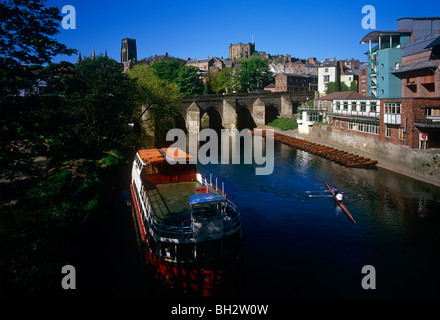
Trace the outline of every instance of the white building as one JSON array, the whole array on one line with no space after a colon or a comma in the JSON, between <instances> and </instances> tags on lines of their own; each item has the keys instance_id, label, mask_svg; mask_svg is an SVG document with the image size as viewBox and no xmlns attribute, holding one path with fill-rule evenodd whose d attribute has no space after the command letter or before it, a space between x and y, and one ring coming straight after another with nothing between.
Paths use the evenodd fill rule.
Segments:
<instances>
[{"instance_id":1,"label":"white building","mask_svg":"<svg viewBox=\"0 0 440 320\"><path fill-rule=\"evenodd\" d=\"M325 94L325 92L327 88L327 83L330 82L339 82L340 80L340 71L339 62L335 60L333 61L328 60L330 59L326 59L321 65L318 69L318 90L320 94Z\"/></svg>"}]
</instances>

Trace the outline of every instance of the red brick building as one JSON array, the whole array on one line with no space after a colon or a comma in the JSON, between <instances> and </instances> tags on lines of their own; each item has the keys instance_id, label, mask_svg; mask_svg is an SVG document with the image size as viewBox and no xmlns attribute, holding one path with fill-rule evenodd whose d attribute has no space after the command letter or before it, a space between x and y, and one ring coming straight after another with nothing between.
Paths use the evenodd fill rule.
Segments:
<instances>
[{"instance_id":1,"label":"red brick building","mask_svg":"<svg viewBox=\"0 0 440 320\"><path fill-rule=\"evenodd\" d=\"M311 75L307 75L284 73L280 73L275 76L275 92L284 92L289 91L294 92L317 91L317 76Z\"/></svg>"},{"instance_id":2,"label":"red brick building","mask_svg":"<svg viewBox=\"0 0 440 320\"><path fill-rule=\"evenodd\" d=\"M332 108L331 112L332 120L332 129L340 133L368 137L386 143L390 143L412 148L436 148L440 147L440 98L393 98L377 100L370 98L371 100L365 99L336 99L332 100Z\"/></svg>"}]
</instances>

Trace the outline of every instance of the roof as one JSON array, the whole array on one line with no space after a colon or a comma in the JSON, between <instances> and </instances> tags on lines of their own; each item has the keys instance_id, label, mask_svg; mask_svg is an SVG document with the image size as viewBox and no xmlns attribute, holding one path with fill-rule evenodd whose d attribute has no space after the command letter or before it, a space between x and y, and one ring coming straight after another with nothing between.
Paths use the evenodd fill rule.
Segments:
<instances>
[{"instance_id":1,"label":"roof","mask_svg":"<svg viewBox=\"0 0 440 320\"><path fill-rule=\"evenodd\" d=\"M315 78L319 77L316 75L302 74L286 73L278 73L275 77L282 75L285 75L289 77L294 77L311 78Z\"/></svg>"},{"instance_id":2,"label":"roof","mask_svg":"<svg viewBox=\"0 0 440 320\"><path fill-rule=\"evenodd\" d=\"M160 149L147 149L139 150L138 152L142 160L146 163L156 163L165 161L167 157L167 159L175 159L173 160L182 159L191 159L192 157L188 154L178 148L164 148Z\"/></svg>"},{"instance_id":3,"label":"roof","mask_svg":"<svg viewBox=\"0 0 440 320\"><path fill-rule=\"evenodd\" d=\"M375 98L372 98L372 97L358 93L359 92L348 91L344 91L342 92L335 92L324 96L317 99L318 100L370 100Z\"/></svg>"},{"instance_id":4,"label":"roof","mask_svg":"<svg viewBox=\"0 0 440 320\"><path fill-rule=\"evenodd\" d=\"M428 60L426 61L421 61L414 63L406 65L404 65L394 71L390 72L393 74L397 75L412 71L424 69L434 69L438 67L438 61L436 60ZM432 70L432 73L434 73L434 70Z\"/></svg>"},{"instance_id":5,"label":"roof","mask_svg":"<svg viewBox=\"0 0 440 320\"><path fill-rule=\"evenodd\" d=\"M142 160L143 161L147 163L153 163L165 161L163 156L159 151L158 149L146 149L144 150L139 150L138 152Z\"/></svg>"},{"instance_id":6,"label":"roof","mask_svg":"<svg viewBox=\"0 0 440 320\"><path fill-rule=\"evenodd\" d=\"M397 21L404 19L421 20L440 20L440 17L405 17L397 19Z\"/></svg>"},{"instance_id":7,"label":"roof","mask_svg":"<svg viewBox=\"0 0 440 320\"><path fill-rule=\"evenodd\" d=\"M176 160L179 159L190 159L192 158L190 155L183 151L179 148L162 148L161 150L165 153L166 157Z\"/></svg>"},{"instance_id":8,"label":"roof","mask_svg":"<svg viewBox=\"0 0 440 320\"><path fill-rule=\"evenodd\" d=\"M217 202L222 202L227 200L222 196L218 194L214 193L201 193L203 194L199 194L191 195L189 197L189 201L190 205L196 205L207 204Z\"/></svg>"},{"instance_id":9,"label":"roof","mask_svg":"<svg viewBox=\"0 0 440 320\"><path fill-rule=\"evenodd\" d=\"M432 47L440 45L440 36L438 37L426 46L425 48L432 48Z\"/></svg>"},{"instance_id":10,"label":"roof","mask_svg":"<svg viewBox=\"0 0 440 320\"><path fill-rule=\"evenodd\" d=\"M386 35L394 35L399 36L405 34L411 34L411 32L409 31L373 31L364 36L360 42L362 44L367 43L371 40L372 43L378 43L379 41L379 36Z\"/></svg>"}]
</instances>

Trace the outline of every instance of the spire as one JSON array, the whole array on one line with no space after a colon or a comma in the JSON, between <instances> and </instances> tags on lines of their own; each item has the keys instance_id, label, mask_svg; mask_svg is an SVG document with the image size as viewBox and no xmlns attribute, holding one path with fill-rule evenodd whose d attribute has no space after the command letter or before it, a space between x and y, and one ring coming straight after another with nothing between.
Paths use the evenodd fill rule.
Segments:
<instances>
[{"instance_id":1,"label":"spire","mask_svg":"<svg viewBox=\"0 0 440 320\"><path fill-rule=\"evenodd\" d=\"M92 56L91 54L91 59L94 59L95 57L95 50L93 47Z\"/></svg>"},{"instance_id":2,"label":"spire","mask_svg":"<svg viewBox=\"0 0 440 320\"><path fill-rule=\"evenodd\" d=\"M78 62L82 61L82 57L80 52L79 51Z\"/></svg>"},{"instance_id":3,"label":"spire","mask_svg":"<svg viewBox=\"0 0 440 320\"><path fill-rule=\"evenodd\" d=\"M105 51L105 58L108 58L107 52L107 48Z\"/></svg>"}]
</instances>

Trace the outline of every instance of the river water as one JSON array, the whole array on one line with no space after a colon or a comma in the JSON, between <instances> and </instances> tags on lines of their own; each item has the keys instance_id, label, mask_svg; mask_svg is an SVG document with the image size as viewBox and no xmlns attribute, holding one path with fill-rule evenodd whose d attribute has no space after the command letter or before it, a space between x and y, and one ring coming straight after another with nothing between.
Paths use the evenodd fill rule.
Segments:
<instances>
[{"instance_id":1,"label":"river water","mask_svg":"<svg viewBox=\"0 0 440 320\"><path fill-rule=\"evenodd\" d=\"M346 168L324 159L275 142L275 162L273 174L265 176L256 176L254 165L199 165L199 170L205 174L209 172L225 182L225 189L240 204L245 248L244 266L245 278L243 296L252 298L287 299L388 298L393 299L440 298L440 188L379 168L371 170ZM357 223L353 224L332 198L326 197L324 180L344 191L345 202ZM366 290L362 288L362 279L368 274L361 271L365 265L374 266L376 289Z\"/></svg>"},{"instance_id":2,"label":"river water","mask_svg":"<svg viewBox=\"0 0 440 320\"><path fill-rule=\"evenodd\" d=\"M199 171L206 176L211 175L224 183L225 191L237 201L241 210L244 245L242 281L230 290L237 298L263 299L440 299L440 188L382 169L356 169L343 167L330 161L275 142L274 151L275 160L273 173L269 175L255 175L255 164L212 164L198 165ZM108 236L101 239L94 249L88 244L90 257L87 261L88 274L82 282L86 288L87 296L168 299L172 291L157 285L145 269L136 244L131 212L121 195L113 213L106 217L106 224L98 223L103 234ZM357 224L353 224L331 197L318 195L327 195L324 180L344 191L345 202ZM368 275L362 272L363 266L373 266L375 273L368 273L369 277L375 275L375 289L363 289L361 280ZM102 261L108 262L104 267Z\"/></svg>"}]
</instances>

